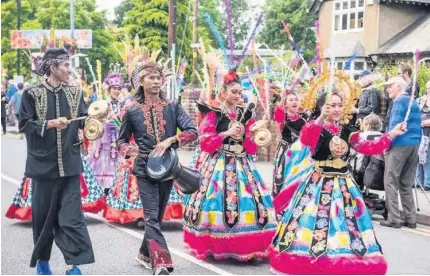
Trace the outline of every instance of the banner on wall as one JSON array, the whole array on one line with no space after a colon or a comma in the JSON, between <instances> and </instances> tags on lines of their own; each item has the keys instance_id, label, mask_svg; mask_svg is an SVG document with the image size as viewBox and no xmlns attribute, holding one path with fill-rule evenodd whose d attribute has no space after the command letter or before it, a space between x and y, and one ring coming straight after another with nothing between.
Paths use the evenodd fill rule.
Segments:
<instances>
[{"instance_id":1,"label":"banner on wall","mask_svg":"<svg viewBox=\"0 0 430 276\"><path fill-rule=\"evenodd\" d=\"M50 36L51 30L13 30L11 34L11 47L14 49L40 49L42 44L43 38L45 35L49 42L51 34ZM92 48L92 29L77 29L74 33L74 38L77 44L77 48L84 49ZM56 42L55 41L57 48L62 41L71 39L71 34L70 30L64 29L54 31Z\"/></svg>"}]
</instances>

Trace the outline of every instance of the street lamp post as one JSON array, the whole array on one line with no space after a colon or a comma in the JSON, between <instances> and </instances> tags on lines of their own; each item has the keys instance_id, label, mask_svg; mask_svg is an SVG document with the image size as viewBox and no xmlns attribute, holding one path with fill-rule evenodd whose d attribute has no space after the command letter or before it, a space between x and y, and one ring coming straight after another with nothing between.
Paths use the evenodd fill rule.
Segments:
<instances>
[{"instance_id":1,"label":"street lamp post","mask_svg":"<svg viewBox=\"0 0 430 276\"><path fill-rule=\"evenodd\" d=\"M169 0L169 5L168 12L169 10L168 41L168 55L169 53L171 59L169 63L169 67L175 72L174 68L175 60L175 53L176 33L176 8L177 10L176 0Z\"/></svg>"},{"instance_id":2,"label":"street lamp post","mask_svg":"<svg viewBox=\"0 0 430 276\"><path fill-rule=\"evenodd\" d=\"M20 30L21 20L21 0L17 0L17 29ZM20 75L20 60L21 52L19 48L17 51L17 74Z\"/></svg>"},{"instance_id":3,"label":"street lamp post","mask_svg":"<svg viewBox=\"0 0 430 276\"><path fill-rule=\"evenodd\" d=\"M70 23L71 39L73 42L74 36L75 25L74 18L75 11L74 7L74 3L73 0L70 0ZM71 60L73 69L76 66L74 66L75 64L74 59Z\"/></svg>"}]
</instances>

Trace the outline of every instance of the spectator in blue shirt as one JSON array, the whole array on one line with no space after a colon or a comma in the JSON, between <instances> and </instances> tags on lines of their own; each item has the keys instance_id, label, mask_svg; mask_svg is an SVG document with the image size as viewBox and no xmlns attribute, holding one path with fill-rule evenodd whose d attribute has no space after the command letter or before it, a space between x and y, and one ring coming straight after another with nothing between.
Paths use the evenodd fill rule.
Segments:
<instances>
[{"instance_id":1,"label":"spectator in blue shirt","mask_svg":"<svg viewBox=\"0 0 430 276\"><path fill-rule=\"evenodd\" d=\"M12 98L11 104L12 102L14 112L17 119L18 120L19 120L19 116L21 103L21 100L24 87L23 83L19 83L17 86L18 90L17 91Z\"/></svg>"},{"instance_id":2,"label":"spectator in blue shirt","mask_svg":"<svg viewBox=\"0 0 430 276\"><path fill-rule=\"evenodd\" d=\"M392 107L388 123L388 131L392 130L395 126L405 120L410 102L412 100L411 110L407 122L406 133L393 139L391 147L386 154L385 160L384 186L386 194L386 204L388 212L388 220L380 222L382 226L396 228L400 228L402 225L411 228L416 228L416 212L412 189L417 168L418 162L418 151L421 139L422 132L421 127L421 114L419 106L413 98L405 91L407 84L405 80L399 76L390 79L385 83L389 97L393 100ZM401 221L398 203L398 195L399 191L403 210L405 213L405 220L403 224Z\"/></svg>"}]
</instances>

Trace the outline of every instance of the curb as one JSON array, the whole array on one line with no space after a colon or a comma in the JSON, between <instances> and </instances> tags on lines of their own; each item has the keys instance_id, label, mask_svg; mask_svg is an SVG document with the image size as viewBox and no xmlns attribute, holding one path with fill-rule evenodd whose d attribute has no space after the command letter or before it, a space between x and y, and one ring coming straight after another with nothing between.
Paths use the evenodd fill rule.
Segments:
<instances>
[{"instance_id":1,"label":"curb","mask_svg":"<svg viewBox=\"0 0 430 276\"><path fill-rule=\"evenodd\" d=\"M417 216L416 214L417 220L417 224L426 225L426 226L430 226L430 216L428 215L420 214L420 212L417 212ZM405 218L405 214L404 211L401 211L401 217L404 221Z\"/></svg>"}]
</instances>

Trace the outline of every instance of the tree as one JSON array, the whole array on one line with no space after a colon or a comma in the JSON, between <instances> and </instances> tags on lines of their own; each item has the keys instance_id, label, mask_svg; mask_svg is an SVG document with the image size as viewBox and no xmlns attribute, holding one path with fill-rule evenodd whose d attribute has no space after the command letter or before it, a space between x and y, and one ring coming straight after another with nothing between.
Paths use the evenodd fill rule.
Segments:
<instances>
[{"instance_id":1,"label":"tree","mask_svg":"<svg viewBox=\"0 0 430 276\"><path fill-rule=\"evenodd\" d=\"M314 31L311 29L314 25L315 19L312 13L307 13L307 6L306 1L296 0L273 0L271 1L267 1L264 7L264 27L261 33L259 42L263 42L269 47L273 49L278 49L284 46L290 47L290 42L284 31L281 21L284 20L288 26L295 41L299 47L303 47L303 55L305 59L309 60L314 57L315 39Z\"/></svg>"},{"instance_id":2,"label":"tree","mask_svg":"<svg viewBox=\"0 0 430 276\"><path fill-rule=\"evenodd\" d=\"M161 48L163 57L168 57L168 0L130 0L133 8L126 12L124 23L124 28L131 39L138 35L141 41L141 44L150 50L155 51ZM176 36L176 54L178 55L181 48L181 43L183 43L183 50L181 54L187 56L187 60L191 61L191 53L192 23L190 19L192 12L189 5L191 0L177 1ZM178 59L182 57L177 57Z\"/></svg>"},{"instance_id":3,"label":"tree","mask_svg":"<svg viewBox=\"0 0 430 276\"><path fill-rule=\"evenodd\" d=\"M12 49L10 40L11 36L11 32L17 28L17 5L16 1L8 0L10 1L2 1L1 10L1 37L2 37L1 41L2 53L1 57L2 63L2 67L6 69L8 73L8 78L11 78L17 74L17 49ZM36 11L35 1L25 0L21 0L21 29L31 28L36 30L40 25L34 19ZM24 54L21 54L21 59L20 63L21 67L21 74L28 78L31 72L30 61Z\"/></svg>"},{"instance_id":4,"label":"tree","mask_svg":"<svg viewBox=\"0 0 430 276\"><path fill-rule=\"evenodd\" d=\"M113 36L106 30L107 20L104 12L99 12L95 10L95 5L93 0L75 0L75 29L92 29L93 39L92 48L87 50L82 49L81 51L88 55L94 69L96 68L96 59L102 60L102 72L103 76L107 74L109 69L109 64L120 59L120 58L113 46ZM38 1L22 0L22 29L70 29L70 9L68 0L44 0ZM16 50L10 48L10 38L11 30L15 29L17 20L16 17L17 12L16 1L6 1L2 6L2 59L3 67L7 69L10 76L16 73ZM21 62L22 67L21 72L27 79L30 75L30 60L22 57ZM20 56L25 57L25 55Z\"/></svg>"},{"instance_id":5,"label":"tree","mask_svg":"<svg viewBox=\"0 0 430 276\"><path fill-rule=\"evenodd\" d=\"M210 42L210 45L217 49L220 47L216 39L210 29L204 17L205 12L209 14L215 26L223 37L224 44L228 49L227 20L224 1L220 0L205 0L203 1L199 1L199 33L206 41ZM230 0L231 13L232 19L233 34L235 42L235 49L240 49L243 45L244 41L246 41L250 28L252 28L252 15L250 12L250 6L247 0Z\"/></svg>"},{"instance_id":6,"label":"tree","mask_svg":"<svg viewBox=\"0 0 430 276\"><path fill-rule=\"evenodd\" d=\"M120 60L120 58L113 46L114 37L106 30L107 22L105 12L100 12L96 11L94 1L90 0L75 0L75 29L92 29L92 48L87 50L82 48L81 52L87 54L95 71L96 65L96 60L102 60L102 74L103 76L107 75L109 68L109 64ZM41 0L38 6L40 7L35 17L39 20L43 29L49 29L53 27L55 29L70 29L70 17L69 0Z\"/></svg>"},{"instance_id":7,"label":"tree","mask_svg":"<svg viewBox=\"0 0 430 276\"><path fill-rule=\"evenodd\" d=\"M132 5L131 0L126 0L122 2L121 2L119 6L114 9L115 11L116 19L112 22L115 24L119 27L122 27L124 23L125 17L127 12L133 8L133 3Z\"/></svg>"}]
</instances>

